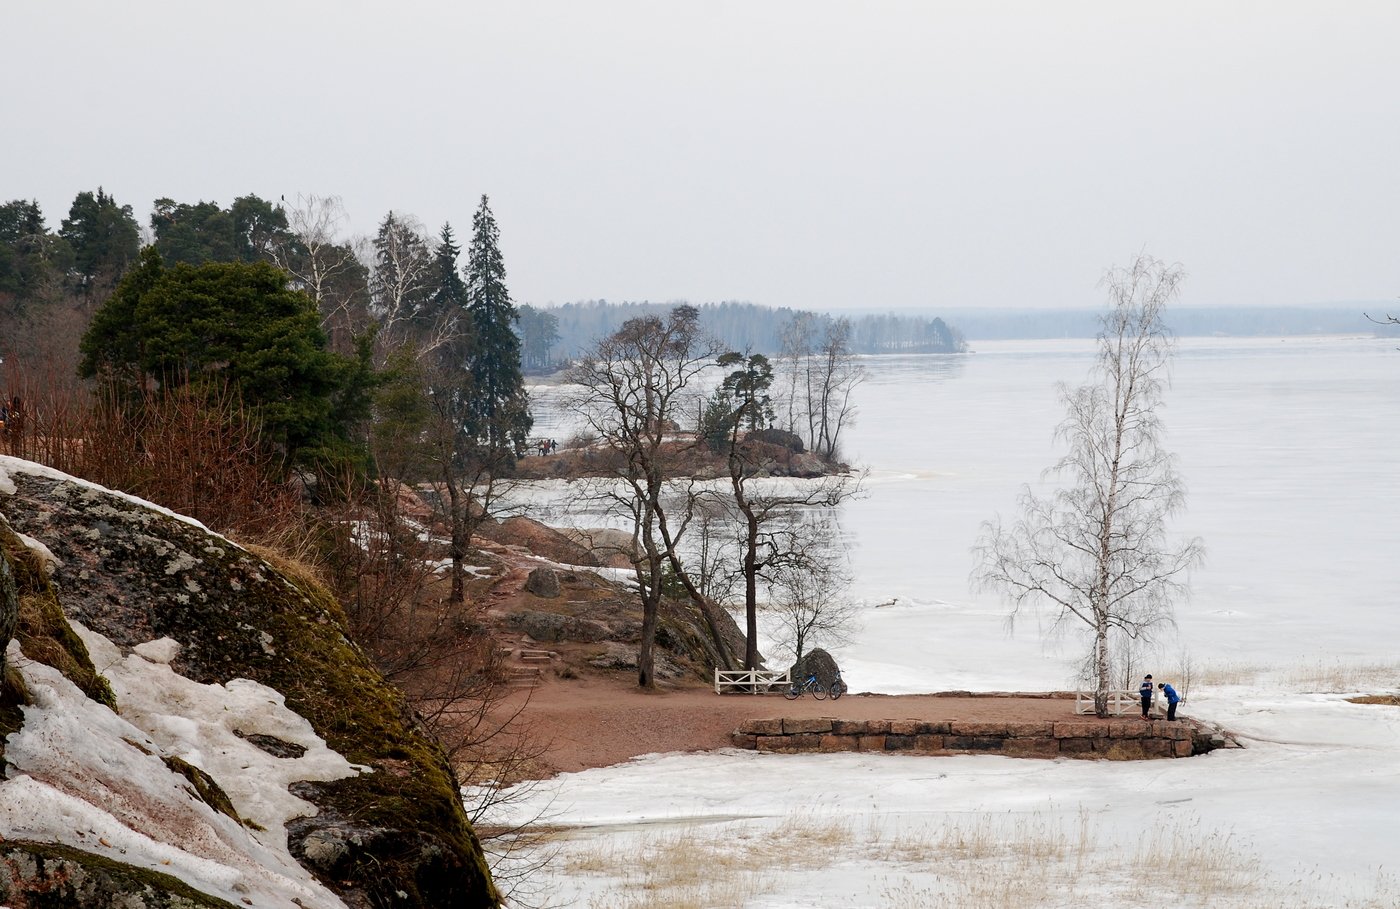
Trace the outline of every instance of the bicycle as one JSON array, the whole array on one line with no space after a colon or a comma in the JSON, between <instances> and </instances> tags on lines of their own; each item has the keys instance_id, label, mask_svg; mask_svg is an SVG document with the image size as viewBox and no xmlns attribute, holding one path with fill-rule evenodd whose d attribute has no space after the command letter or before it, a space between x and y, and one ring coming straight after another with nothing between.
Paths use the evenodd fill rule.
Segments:
<instances>
[{"instance_id":1,"label":"bicycle","mask_svg":"<svg viewBox=\"0 0 1400 909\"><path fill-rule=\"evenodd\" d=\"M839 699L844 692L845 687L838 669L834 680L829 687L824 686L819 682L815 673L809 675L805 681L799 684L790 685L784 693L785 699L794 700L802 696L805 692L810 691L815 699L823 700L829 695L833 700Z\"/></svg>"}]
</instances>

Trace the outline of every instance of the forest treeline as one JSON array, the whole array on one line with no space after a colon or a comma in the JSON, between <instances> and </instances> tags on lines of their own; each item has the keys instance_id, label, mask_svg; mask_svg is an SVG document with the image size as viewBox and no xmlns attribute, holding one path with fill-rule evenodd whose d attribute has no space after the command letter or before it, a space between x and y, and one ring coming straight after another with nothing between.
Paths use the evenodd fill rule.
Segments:
<instances>
[{"instance_id":1,"label":"forest treeline","mask_svg":"<svg viewBox=\"0 0 1400 909\"><path fill-rule=\"evenodd\" d=\"M522 338L528 355L526 367L536 369L576 359L598 339L612 333L627 320L645 315L660 316L674 308L678 302L611 302L604 300L592 300L545 307L521 307L532 311L522 317ZM727 301L697 304L701 327L731 349L777 356L784 350L785 334L796 320L807 320L824 327L838 321L839 317L783 307L773 308L746 302ZM941 318L920 315L868 314L848 316L850 351L856 354L919 353L957 353L967 349L962 334ZM530 319L545 319L545 324L535 331Z\"/></svg>"}]
</instances>

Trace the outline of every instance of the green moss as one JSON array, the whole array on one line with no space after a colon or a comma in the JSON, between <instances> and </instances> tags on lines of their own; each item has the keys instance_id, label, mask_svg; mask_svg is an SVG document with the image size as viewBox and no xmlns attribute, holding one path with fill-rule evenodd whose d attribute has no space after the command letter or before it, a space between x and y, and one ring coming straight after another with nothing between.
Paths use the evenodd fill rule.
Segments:
<instances>
[{"instance_id":1,"label":"green moss","mask_svg":"<svg viewBox=\"0 0 1400 909\"><path fill-rule=\"evenodd\" d=\"M375 773L316 786L326 801L318 803L362 824L412 830L431 830L440 834L448 847L477 860L477 871L494 898L498 900L478 840L462 809L456 780L441 749L419 730L399 691L387 683L363 657L352 661L343 659L346 648L358 650L340 631L345 627L339 605L324 590L302 582L296 586L331 621L321 622L309 615L283 612L277 616L278 627L269 630L298 656L266 683L284 693L289 707L308 719L331 747L352 762L375 767ZM409 762L412 773L392 765L396 761Z\"/></svg>"},{"instance_id":2,"label":"green moss","mask_svg":"<svg viewBox=\"0 0 1400 909\"><path fill-rule=\"evenodd\" d=\"M235 909L234 904L201 892L171 875L123 863L66 846L9 840L0 845L0 900L34 909L69 909L75 905L98 906L138 905L152 909Z\"/></svg>"},{"instance_id":3,"label":"green moss","mask_svg":"<svg viewBox=\"0 0 1400 909\"><path fill-rule=\"evenodd\" d=\"M55 668L76 685L86 696L116 710L116 699L107 681L96 669L84 644L68 622L37 556L27 548L4 522L0 522L0 546L11 561L20 602L19 623L16 636L27 657Z\"/></svg>"},{"instance_id":4,"label":"green moss","mask_svg":"<svg viewBox=\"0 0 1400 909\"><path fill-rule=\"evenodd\" d=\"M178 757L165 755L162 760L172 771L186 778L190 783L197 797L215 810L242 824L248 824L238 814L230 799L217 782L204 771Z\"/></svg>"}]
</instances>

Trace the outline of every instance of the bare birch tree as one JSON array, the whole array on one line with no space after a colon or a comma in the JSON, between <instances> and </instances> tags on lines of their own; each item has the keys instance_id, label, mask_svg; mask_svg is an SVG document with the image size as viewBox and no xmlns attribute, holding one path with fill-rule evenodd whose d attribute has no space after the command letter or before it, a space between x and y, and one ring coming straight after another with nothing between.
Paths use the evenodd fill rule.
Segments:
<instances>
[{"instance_id":1,"label":"bare birch tree","mask_svg":"<svg viewBox=\"0 0 1400 909\"><path fill-rule=\"evenodd\" d=\"M296 285L315 301L322 318L322 326L330 337L334 349L345 350L355 334L363 330L368 302L363 296L368 271L361 260L362 239L342 240L339 233L348 220L340 196L298 195L297 204L288 210L288 226L296 241L276 246L270 251L276 265L293 276Z\"/></svg>"},{"instance_id":2,"label":"bare birch tree","mask_svg":"<svg viewBox=\"0 0 1400 909\"><path fill-rule=\"evenodd\" d=\"M795 664L800 663L805 653L813 647L846 643L859 626L859 609L848 597L851 578L843 560L817 556L837 534L830 518L801 522L795 540L799 553L811 553L816 557L780 564L769 580L769 600L766 610L777 630L778 648L791 656Z\"/></svg>"},{"instance_id":3,"label":"bare birch tree","mask_svg":"<svg viewBox=\"0 0 1400 909\"><path fill-rule=\"evenodd\" d=\"M1098 716L1105 716L1112 683L1111 638L1120 634L1135 640L1172 621L1172 601L1187 592L1186 578L1204 554L1199 538L1173 545L1166 536L1167 519L1184 506L1184 486L1174 468L1174 457L1163 449L1159 417L1172 342L1162 318L1166 305L1177 296L1183 271L1142 254L1129 267L1110 270L1104 280L1110 303L1098 340L1098 359L1089 385L1059 389L1068 414L1055 435L1069 450L1046 474L1064 479L1065 484L1045 498L1025 487L1019 498L1021 517L1008 528L997 519L984 524L975 550L981 561L973 576L983 587L997 590L1011 603L1013 620L1023 609L1048 606L1058 624L1082 625L1092 636L1088 660Z\"/></svg>"}]
</instances>

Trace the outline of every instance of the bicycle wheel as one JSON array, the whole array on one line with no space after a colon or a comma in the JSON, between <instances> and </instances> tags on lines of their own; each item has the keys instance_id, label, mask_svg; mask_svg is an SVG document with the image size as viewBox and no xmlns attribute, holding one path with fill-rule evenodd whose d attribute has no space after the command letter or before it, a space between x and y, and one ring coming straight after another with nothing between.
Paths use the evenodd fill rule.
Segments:
<instances>
[{"instance_id":1,"label":"bicycle wheel","mask_svg":"<svg viewBox=\"0 0 1400 909\"><path fill-rule=\"evenodd\" d=\"M840 698L844 692L844 687L842 682L839 679L830 685L830 695L831 699L835 700Z\"/></svg>"},{"instance_id":2,"label":"bicycle wheel","mask_svg":"<svg viewBox=\"0 0 1400 909\"><path fill-rule=\"evenodd\" d=\"M802 692L802 687L795 685L791 685L784 691L784 697L788 700L794 700L801 696Z\"/></svg>"},{"instance_id":3,"label":"bicycle wheel","mask_svg":"<svg viewBox=\"0 0 1400 909\"><path fill-rule=\"evenodd\" d=\"M812 688L813 697L817 700L824 700L827 696L827 689L819 683L813 683Z\"/></svg>"}]
</instances>

